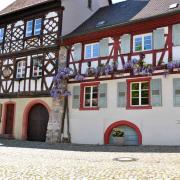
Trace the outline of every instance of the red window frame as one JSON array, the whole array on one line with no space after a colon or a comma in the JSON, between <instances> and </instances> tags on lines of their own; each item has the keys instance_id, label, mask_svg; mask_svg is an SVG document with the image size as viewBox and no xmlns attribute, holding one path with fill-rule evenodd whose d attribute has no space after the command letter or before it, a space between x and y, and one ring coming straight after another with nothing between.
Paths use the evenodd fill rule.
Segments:
<instances>
[{"instance_id":1,"label":"red window frame","mask_svg":"<svg viewBox=\"0 0 180 180\"><path fill-rule=\"evenodd\" d=\"M135 109L152 109L151 102L151 96L150 85L151 77L144 77L146 78L131 79L127 79L126 83L127 81L127 109L131 110L132 108L132 110ZM136 82L145 82L143 81L148 82L149 86L148 93L149 91L149 105L143 106L132 106L131 103L131 83Z\"/></svg>"},{"instance_id":2,"label":"red window frame","mask_svg":"<svg viewBox=\"0 0 180 180\"><path fill-rule=\"evenodd\" d=\"M98 86L98 88L100 83L101 82L91 82L89 83L81 83L80 88L80 108L78 109L83 110L99 110L99 107L84 107L84 91L86 86ZM98 94L99 92L99 88L98 89Z\"/></svg>"}]
</instances>

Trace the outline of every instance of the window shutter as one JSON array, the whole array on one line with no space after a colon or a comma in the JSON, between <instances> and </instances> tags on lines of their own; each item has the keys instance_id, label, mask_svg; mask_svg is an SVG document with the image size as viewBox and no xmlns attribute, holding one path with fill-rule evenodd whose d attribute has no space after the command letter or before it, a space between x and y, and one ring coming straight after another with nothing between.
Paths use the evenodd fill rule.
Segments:
<instances>
[{"instance_id":1,"label":"window shutter","mask_svg":"<svg viewBox=\"0 0 180 180\"><path fill-rule=\"evenodd\" d=\"M107 108L107 84L100 84L99 87L99 98L98 96L99 100L98 98L99 108Z\"/></svg>"},{"instance_id":2,"label":"window shutter","mask_svg":"<svg viewBox=\"0 0 180 180\"><path fill-rule=\"evenodd\" d=\"M154 45L154 49L164 49L165 44L164 29L165 28L159 28L161 29L157 29L153 31L153 35Z\"/></svg>"},{"instance_id":3,"label":"window shutter","mask_svg":"<svg viewBox=\"0 0 180 180\"><path fill-rule=\"evenodd\" d=\"M173 42L174 46L180 46L180 24L175 24L177 25L173 25Z\"/></svg>"},{"instance_id":4,"label":"window shutter","mask_svg":"<svg viewBox=\"0 0 180 180\"><path fill-rule=\"evenodd\" d=\"M176 107L180 107L180 78L176 78L174 79L173 80L173 92L174 106Z\"/></svg>"},{"instance_id":5,"label":"window shutter","mask_svg":"<svg viewBox=\"0 0 180 180\"><path fill-rule=\"evenodd\" d=\"M72 105L73 110L74 109L78 109L80 106L80 86L74 86L73 89Z\"/></svg>"},{"instance_id":6,"label":"window shutter","mask_svg":"<svg viewBox=\"0 0 180 180\"><path fill-rule=\"evenodd\" d=\"M103 57L110 55L109 54L109 39L107 38L100 40L99 45L100 43L100 56Z\"/></svg>"},{"instance_id":7,"label":"window shutter","mask_svg":"<svg viewBox=\"0 0 180 180\"><path fill-rule=\"evenodd\" d=\"M124 34L126 35L121 36L121 53L123 54L130 53L130 48L131 36L128 34Z\"/></svg>"},{"instance_id":8,"label":"window shutter","mask_svg":"<svg viewBox=\"0 0 180 180\"><path fill-rule=\"evenodd\" d=\"M82 44L80 43L76 44L74 46L74 61L78 61L81 60Z\"/></svg>"},{"instance_id":9,"label":"window shutter","mask_svg":"<svg viewBox=\"0 0 180 180\"><path fill-rule=\"evenodd\" d=\"M127 87L126 82L120 82L118 83L117 92L117 106L120 107L126 107L126 103L127 103L126 97Z\"/></svg>"},{"instance_id":10,"label":"window shutter","mask_svg":"<svg viewBox=\"0 0 180 180\"><path fill-rule=\"evenodd\" d=\"M162 80L160 79L154 79L152 80L151 81L151 105L154 106L162 106Z\"/></svg>"}]
</instances>

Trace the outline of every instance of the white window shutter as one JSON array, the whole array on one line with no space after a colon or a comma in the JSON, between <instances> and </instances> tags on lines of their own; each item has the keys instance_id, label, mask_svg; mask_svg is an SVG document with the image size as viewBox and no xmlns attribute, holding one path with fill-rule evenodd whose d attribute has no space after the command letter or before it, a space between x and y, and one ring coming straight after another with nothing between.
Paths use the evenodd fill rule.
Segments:
<instances>
[{"instance_id":1,"label":"white window shutter","mask_svg":"<svg viewBox=\"0 0 180 180\"><path fill-rule=\"evenodd\" d=\"M99 45L100 43L100 56L103 57L110 55L109 54L109 38L105 38L101 40L100 39Z\"/></svg>"},{"instance_id":2,"label":"white window shutter","mask_svg":"<svg viewBox=\"0 0 180 180\"><path fill-rule=\"evenodd\" d=\"M121 37L121 53L124 54L130 53L130 49L131 39L131 35L130 34L126 34L122 36Z\"/></svg>"},{"instance_id":3,"label":"white window shutter","mask_svg":"<svg viewBox=\"0 0 180 180\"><path fill-rule=\"evenodd\" d=\"M176 107L180 107L180 78L176 78L174 79L173 80L173 92L174 106Z\"/></svg>"},{"instance_id":4,"label":"white window shutter","mask_svg":"<svg viewBox=\"0 0 180 180\"><path fill-rule=\"evenodd\" d=\"M177 25L173 25L173 45L176 46L180 46L180 24L175 24Z\"/></svg>"},{"instance_id":5,"label":"white window shutter","mask_svg":"<svg viewBox=\"0 0 180 180\"><path fill-rule=\"evenodd\" d=\"M76 44L74 46L74 61L78 61L81 60L82 46L82 44L80 43Z\"/></svg>"},{"instance_id":6,"label":"white window shutter","mask_svg":"<svg viewBox=\"0 0 180 180\"><path fill-rule=\"evenodd\" d=\"M107 108L107 83L103 84L100 84L99 87L99 93L98 102L99 108Z\"/></svg>"},{"instance_id":7,"label":"white window shutter","mask_svg":"<svg viewBox=\"0 0 180 180\"><path fill-rule=\"evenodd\" d=\"M152 80L151 81L151 105L154 106L162 106L162 80L160 79L154 79Z\"/></svg>"},{"instance_id":8,"label":"white window shutter","mask_svg":"<svg viewBox=\"0 0 180 180\"><path fill-rule=\"evenodd\" d=\"M72 100L72 108L74 109L78 109L80 106L80 86L75 86L73 87Z\"/></svg>"},{"instance_id":9,"label":"white window shutter","mask_svg":"<svg viewBox=\"0 0 180 180\"><path fill-rule=\"evenodd\" d=\"M126 107L127 101L126 99L127 95L126 97L127 93L127 87L126 82L119 82L117 85L117 106L120 107Z\"/></svg>"},{"instance_id":10,"label":"white window shutter","mask_svg":"<svg viewBox=\"0 0 180 180\"><path fill-rule=\"evenodd\" d=\"M165 45L164 29L165 28L160 28L153 31L154 48L155 49L164 49Z\"/></svg>"}]
</instances>

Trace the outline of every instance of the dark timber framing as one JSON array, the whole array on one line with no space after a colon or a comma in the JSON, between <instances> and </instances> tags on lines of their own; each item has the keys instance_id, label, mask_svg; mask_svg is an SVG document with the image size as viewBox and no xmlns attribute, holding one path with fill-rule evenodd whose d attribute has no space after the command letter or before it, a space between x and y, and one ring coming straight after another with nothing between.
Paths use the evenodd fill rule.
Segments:
<instances>
[{"instance_id":1,"label":"dark timber framing","mask_svg":"<svg viewBox=\"0 0 180 180\"><path fill-rule=\"evenodd\" d=\"M4 41L0 45L0 98L42 97L49 97L49 92L52 87L52 82L48 84L49 78L53 79L52 78L57 72L59 55L60 41L62 26L62 22L63 8L59 0L52 0L26 8L6 14L0 16L0 27L5 29L4 36ZM40 35L26 37L26 25L27 21L32 20L39 19L40 17L42 20L42 24L41 31ZM42 55L42 77L32 77L32 57ZM26 61L25 72L25 78L16 78L17 62L21 60L21 58ZM34 87L32 89L32 83Z\"/></svg>"}]
</instances>

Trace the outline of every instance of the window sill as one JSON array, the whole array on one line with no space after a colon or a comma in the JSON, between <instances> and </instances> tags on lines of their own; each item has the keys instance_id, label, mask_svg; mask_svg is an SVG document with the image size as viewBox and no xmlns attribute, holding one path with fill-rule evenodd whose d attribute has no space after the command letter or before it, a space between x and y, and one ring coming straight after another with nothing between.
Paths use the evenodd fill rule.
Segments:
<instances>
[{"instance_id":1,"label":"window sill","mask_svg":"<svg viewBox=\"0 0 180 180\"><path fill-rule=\"evenodd\" d=\"M81 111L98 111L99 109L99 107L93 108L84 108L82 107L78 109Z\"/></svg>"},{"instance_id":2,"label":"window sill","mask_svg":"<svg viewBox=\"0 0 180 180\"><path fill-rule=\"evenodd\" d=\"M148 105L149 106L127 106L126 109L129 110L139 110L148 109L152 109L152 106Z\"/></svg>"}]
</instances>

